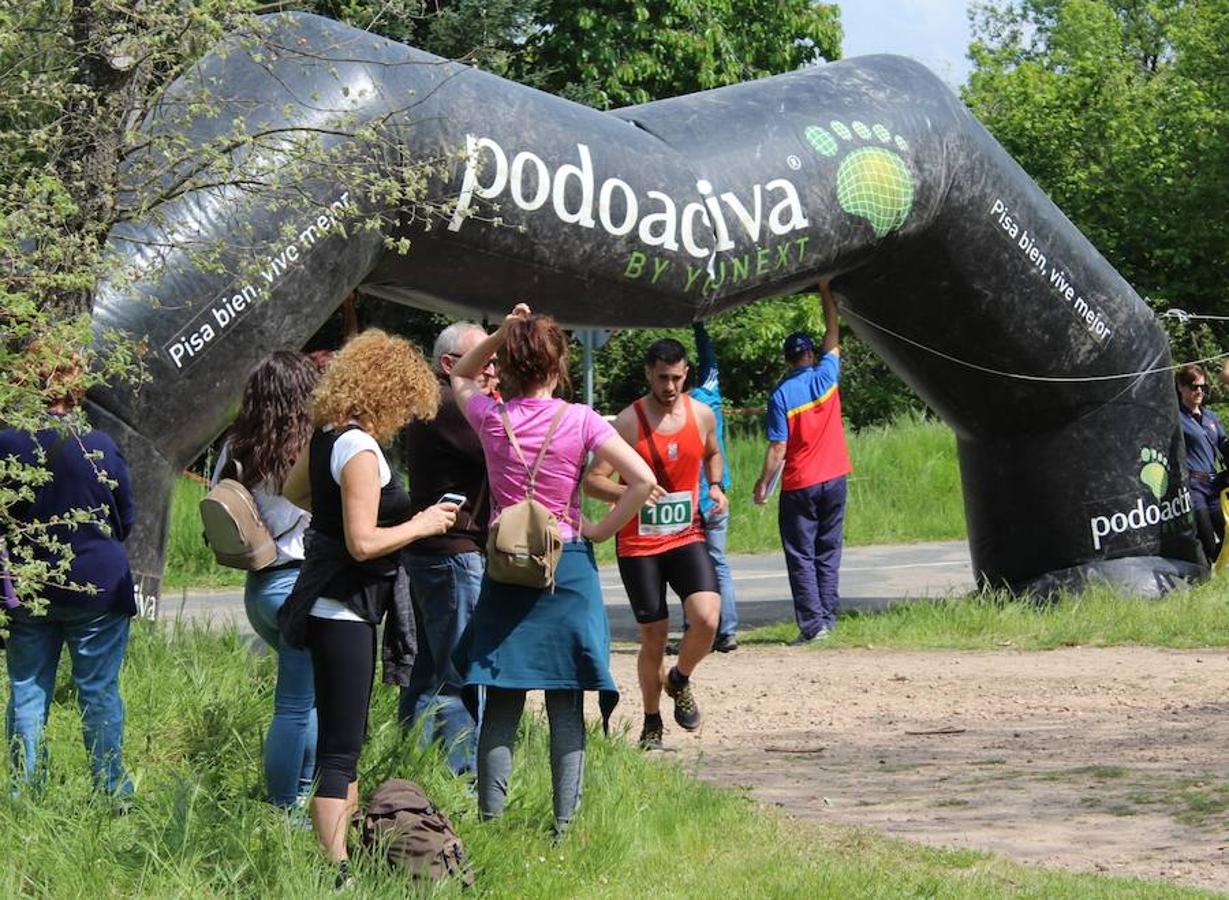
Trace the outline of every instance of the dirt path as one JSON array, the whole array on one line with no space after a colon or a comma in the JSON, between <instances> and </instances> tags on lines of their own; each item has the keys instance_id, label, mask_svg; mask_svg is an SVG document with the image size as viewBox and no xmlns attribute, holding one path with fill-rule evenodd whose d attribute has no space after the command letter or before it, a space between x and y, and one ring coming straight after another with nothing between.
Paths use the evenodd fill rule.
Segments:
<instances>
[{"instance_id":1,"label":"dirt path","mask_svg":"<svg viewBox=\"0 0 1229 900\"><path fill-rule=\"evenodd\" d=\"M700 777L727 786L741 786L796 815L861 826L919 842L988 850L1028 863L1162 879L1229 892L1229 655L1222 651L1168 651L1143 648L1075 649L1047 652L904 652L754 647L708 658L695 681L706 723L698 734L687 734L672 723L666 701L666 752ZM634 649L620 648L613 665L625 697L616 715L638 733L642 705L636 688Z\"/></svg>"}]
</instances>

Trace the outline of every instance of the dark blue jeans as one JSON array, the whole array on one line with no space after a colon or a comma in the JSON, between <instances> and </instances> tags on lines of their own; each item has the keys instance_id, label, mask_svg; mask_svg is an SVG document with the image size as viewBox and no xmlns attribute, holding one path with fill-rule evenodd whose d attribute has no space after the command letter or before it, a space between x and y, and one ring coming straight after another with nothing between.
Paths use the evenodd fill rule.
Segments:
<instances>
[{"instance_id":1,"label":"dark blue jeans","mask_svg":"<svg viewBox=\"0 0 1229 900\"><path fill-rule=\"evenodd\" d=\"M50 604L44 615L35 616L21 608L10 613L6 660L11 690L7 712L7 731L16 779L38 786L45 774L46 745L42 737L53 700L57 669L64 644L68 647L83 727L84 740L97 788L124 798L134 790L122 762L124 707L119 690L119 673L128 642L130 618L124 613L77 610L70 606Z\"/></svg>"},{"instance_id":2,"label":"dark blue jeans","mask_svg":"<svg viewBox=\"0 0 1229 900\"><path fill-rule=\"evenodd\" d=\"M453 653L472 616L480 591L485 566L481 553L471 552L452 555L420 556L406 554L404 558L416 604L418 649L409 685L401 690L399 717L406 726L421 723L421 742L425 745L437 740L442 741L451 769L458 774L474 770L476 758L476 724L461 700L463 681L453 662Z\"/></svg>"},{"instance_id":3,"label":"dark blue jeans","mask_svg":"<svg viewBox=\"0 0 1229 900\"><path fill-rule=\"evenodd\" d=\"M778 519L798 628L802 636L810 638L823 629L834 627L839 604L838 582L843 540L843 524L847 493L846 477L842 476L804 489L781 492Z\"/></svg>"}]
</instances>

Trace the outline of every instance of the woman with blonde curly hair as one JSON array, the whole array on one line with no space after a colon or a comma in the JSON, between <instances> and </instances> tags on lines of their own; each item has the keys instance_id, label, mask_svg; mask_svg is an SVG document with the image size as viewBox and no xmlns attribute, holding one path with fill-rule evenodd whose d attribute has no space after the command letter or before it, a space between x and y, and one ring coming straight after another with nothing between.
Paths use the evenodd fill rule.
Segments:
<instances>
[{"instance_id":1,"label":"woman with blonde curly hair","mask_svg":"<svg viewBox=\"0 0 1229 900\"><path fill-rule=\"evenodd\" d=\"M311 650L318 715L318 737L312 817L318 839L331 859L339 864L338 887L349 881L346 826L357 805L357 763L365 733L374 673L378 623L385 621L383 656L385 682L407 686L415 650L415 627L408 582L398 551L415 540L443 533L456 520L455 504L435 504L411 517L409 496L393 476L381 446L411 420L434 418L439 399L437 381L421 354L403 339L371 328L354 337L334 356L313 395L312 413L315 429L310 442L306 470L313 517L306 535L304 564L296 586L278 616L285 641ZM287 494L301 496L301 485L287 484Z\"/></svg>"}]
</instances>

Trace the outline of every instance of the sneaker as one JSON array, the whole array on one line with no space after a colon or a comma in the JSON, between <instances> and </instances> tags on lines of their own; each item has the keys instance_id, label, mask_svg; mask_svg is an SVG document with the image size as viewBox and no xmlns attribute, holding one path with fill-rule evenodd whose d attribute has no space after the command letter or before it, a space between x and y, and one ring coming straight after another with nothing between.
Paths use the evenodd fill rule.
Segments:
<instances>
[{"instance_id":1,"label":"sneaker","mask_svg":"<svg viewBox=\"0 0 1229 900\"><path fill-rule=\"evenodd\" d=\"M669 639L665 646L665 655L676 656L678 655L681 643L681 639Z\"/></svg>"},{"instance_id":2,"label":"sneaker","mask_svg":"<svg viewBox=\"0 0 1229 900\"><path fill-rule=\"evenodd\" d=\"M788 643L788 646L803 646L826 639L833 633L831 627L824 627L808 638L800 633L797 637Z\"/></svg>"},{"instance_id":3,"label":"sneaker","mask_svg":"<svg viewBox=\"0 0 1229 900\"><path fill-rule=\"evenodd\" d=\"M712 646L713 652L728 653L737 650L739 646L735 634L719 634L715 639Z\"/></svg>"},{"instance_id":4,"label":"sneaker","mask_svg":"<svg viewBox=\"0 0 1229 900\"><path fill-rule=\"evenodd\" d=\"M133 811L134 805L134 798L130 794L113 798L111 804L111 813L114 818L121 818L127 816Z\"/></svg>"},{"instance_id":5,"label":"sneaker","mask_svg":"<svg viewBox=\"0 0 1229 900\"><path fill-rule=\"evenodd\" d=\"M690 681L680 684L675 681L681 677L676 667L672 667L665 680L664 689L667 695L674 700L674 719L678 725L688 731L694 731L699 728L701 719L700 711L692 692Z\"/></svg>"},{"instance_id":6,"label":"sneaker","mask_svg":"<svg viewBox=\"0 0 1229 900\"><path fill-rule=\"evenodd\" d=\"M334 880L334 892L344 892L354 890L357 886L355 880L348 867L348 861L344 861L338 865L338 871Z\"/></svg>"},{"instance_id":7,"label":"sneaker","mask_svg":"<svg viewBox=\"0 0 1229 900\"><path fill-rule=\"evenodd\" d=\"M663 725L661 720L658 716L655 722L651 722L646 720L638 740L638 745L641 750L648 751L663 751Z\"/></svg>"}]
</instances>

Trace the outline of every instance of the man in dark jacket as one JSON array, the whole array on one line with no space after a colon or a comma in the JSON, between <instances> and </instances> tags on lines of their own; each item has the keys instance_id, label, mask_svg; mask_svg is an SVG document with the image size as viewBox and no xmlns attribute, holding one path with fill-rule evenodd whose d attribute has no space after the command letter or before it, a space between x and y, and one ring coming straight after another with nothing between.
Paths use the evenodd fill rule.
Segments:
<instances>
[{"instance_id":1,"label":"man in dark jacket","mask_svg":"<svg viewBox=\"0 0 1229 900\"><path fill-rule=\"evenodd\" d=\"M453 652L477 602L484 572L489 513L489 496L483 452L476 433L463 416L452 395L449 376L455 362L487 335L477 324L462 322L445 327L435 342L432 361L440 381L440 407L434 421L411 423L402 434L414 513L438 502L446 492L465 497L454 526L443 535L415 542L403 552L417 608L419 653L409 687L401 690L400 718L407 727L421 722L423 743L441 740L451 768L458 773L473 771L476 755L476 724L461 701L462 680L452 661ZM498 381L493 358L483 370L478 382L486 394L494 394Z\"/></svg>"}]
</instances>

